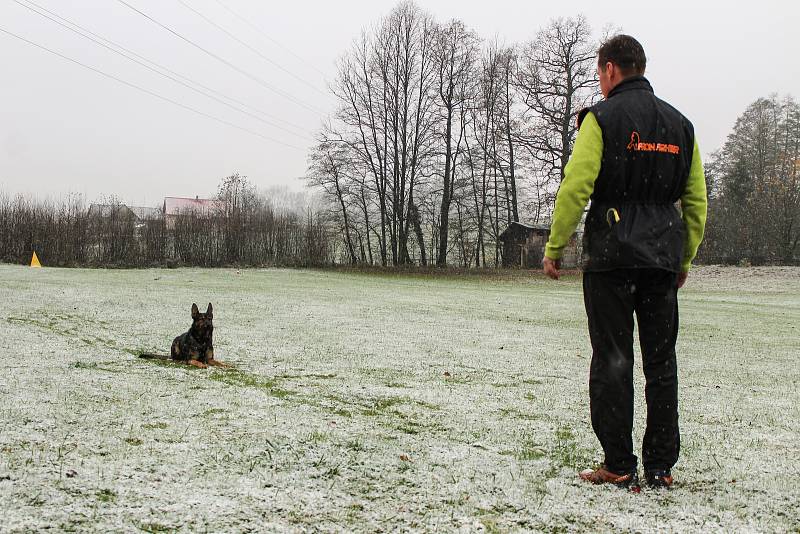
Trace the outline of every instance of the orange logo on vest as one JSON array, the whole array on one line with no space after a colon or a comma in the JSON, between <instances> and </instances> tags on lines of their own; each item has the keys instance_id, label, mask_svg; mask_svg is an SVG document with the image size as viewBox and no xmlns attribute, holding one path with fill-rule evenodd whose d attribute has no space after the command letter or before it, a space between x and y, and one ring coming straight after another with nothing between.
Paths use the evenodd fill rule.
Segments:
<instances>
[{"instance_id":1,"label":"orange logo on vest","mask_svg":"<svg viewBox=\"0 0 800 534\"><path fill-rule=\"evenodd\" d=\"M630 143L627 145L627 149L634 151L657 152L675 154L680 154L680 147L676 145L663 143L641 142L640 137L638 132L634 131L631 135Z\"/></svg>"}]
</instances>

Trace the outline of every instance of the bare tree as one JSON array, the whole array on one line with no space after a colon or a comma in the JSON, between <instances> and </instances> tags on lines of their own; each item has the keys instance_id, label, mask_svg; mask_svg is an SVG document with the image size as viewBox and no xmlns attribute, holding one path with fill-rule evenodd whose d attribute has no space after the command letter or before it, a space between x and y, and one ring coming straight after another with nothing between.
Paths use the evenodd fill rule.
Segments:
<instances>
[{"instance_id":1,"label":"bare tree","mask_svg":"<svg viewBox=\"0 0 800 534\"><path fill-rule=\"evenodd\" d=\"M339 63L339 75L331 88L341 103L333 119L336 135L328 138L342 145L348 163L339 178L346 183L352 209L347 215L352 235L341 234L348 254L372 259L372 244L375 240L382 264L426 263L429 250L440 267L446 265L450 256L460 264L499 265L501 252L498 236L510 222L519 220L525 209L534 207L525 215L537 221L548 216L575 135L574 116L597 95L590 28L583 17L555 20L522 49L492 43L486 46L460 20L438 25L412 2L402 2L376 26L364 32Z\"/></svg>"},{"instance_id":2,"label":"bare tree","mask_svg":"<svg viewBox=\"0 0 800 534\"><path fill-rule=\"evenodd\" d=\"M422 172L430 155L433 126L430 116L432 112L431 86L434 79L432 51L433 25L432 18L410 2L400 3L372 32L365 32L339 63L339 74L332 88L340 103L335 119L338 136L335 140L345 147L354 168L367 170L365 175L353 171L347 179L361 182L363 221L365 225L377 218L380 230L375 231L369 226L358 232L360 236L374 234L378 237L381 263L404 264L410 262L409 239L412 231L418 236L417 244L421 257L425 259L425 246L415 200L415 192L425 177ZM372 203L377 207L377 217L369 217Z\"/></svg>"},{"instance_id":3,"label":"bare tree","mask_svg":"<svg viewBox=\"0 0 800 534\"><path fill-rule=\"evenodd\" d=\"M352 236L353 231L351 227L349 212L347 207L353 197L350 190L353 181L349 179L347 174L349 164L346 144L322 139L312 154L308 175L311 185L319 186L330 196L336 199L342 219L342 231L349 256L350 263L358 263L358 257L355 251Z\"/></svg>"},{"instance_id":4,"label":"bare tree","mask_svg":"<svg viewBox=\"0 0 800 534\"><path fill-rule=\"evenodd\" d=\"M714 153L707 166L707 173L712 191L707 238L702 250L702 257L712 261L766 263L792 263L797 262L800 242L800 125L800 106L790 97L780 99L774 95L768 98L761 98L752 103L737 120L722 149Z\"/></svg>"},{"instance_id":5,"label":"bare tree","mask_svg":"<svg viewBox=\"0 0 800 534\"><path fill-rule=\"evenodd\" d=\"M519 58L515 81L524 109L525 129L518 134L520 142L537 168L538 182L536 186L539 204L535 211L549 210L552 206L557 188L563 178L564 169L569 159L576 131L575 117L580 109L598 99L598 85L595 66L596 44L592 37L591 28L584 16L573 18L558 18L538 32L534 40L524 45Z\"/></svg>"},{"instance_id":6,"label":"bare tree","mask_svg":"<svg viewBox=\"0 0 800 534\"><path fill-rule=\"evenodd\" d=\"M478 41L477 37L459 21L453 21L446 25L436 27L434 51L436 70L436 86L437 104L440 109L443 128L441 139L444 146L440 218L439 223L439 244L436 264L440 266L446 266L449 241L449 217L458 167L458 159L461 155L467 126L467 111L472 92L474 65Z\"/></svg>"},{"instance_id":7,"label":"bare tree","mask_svg":"<svg viewBox=\"0 0 800 534\"><path fill-rule=\"evenodd\" d=\"M212 213L208 215L221 219L224 236L221 240L224 244L223 259L226 263L241 263L250 251L248 249L250 244L248 238L252 217L258 207L257 196L255 188L244 175L233 173L222 180L218 189L217 198L221 203L221 209L219 213Z\"/></svg>"}]
</instances>

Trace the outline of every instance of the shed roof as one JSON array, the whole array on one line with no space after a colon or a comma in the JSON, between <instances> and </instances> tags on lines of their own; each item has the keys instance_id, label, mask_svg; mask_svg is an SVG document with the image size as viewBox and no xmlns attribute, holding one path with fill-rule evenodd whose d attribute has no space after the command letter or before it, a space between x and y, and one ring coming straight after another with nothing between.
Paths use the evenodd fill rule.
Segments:
<instances>
[{"instance_id":1,"label":"shed roof","mask_svg":"<svg viewBox=\"0 0 800 534\"><path fill-rule=\"evenodd\" d=\"M498 238L501 241L505 241L509 234L522 233L526 234L536 232L549 232L550 228L549 224L527 224L516 221L513 221L506 230L503 231Z\"/></svg>"}]
</instances>

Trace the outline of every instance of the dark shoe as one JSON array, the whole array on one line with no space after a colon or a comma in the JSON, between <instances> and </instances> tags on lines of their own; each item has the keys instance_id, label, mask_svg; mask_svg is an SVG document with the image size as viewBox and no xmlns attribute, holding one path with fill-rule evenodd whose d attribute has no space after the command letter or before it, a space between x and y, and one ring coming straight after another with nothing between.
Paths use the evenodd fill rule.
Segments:
<instances>
[{"instance_id":1,"label":"dark shoe","mask_svg":"<svg viewBox=\"0 0 800 534\"><path fill-rule=\"evenodd\" d=\"M613 484L619 487L626 488L638 488L639 484L637 471L619 474L610 471L603 465L596 469L588 469L580 472L579 477L583 480L596 484Z\"/></svg>"},{"instance_id":2,"label":"dark shoe","mask_svg":"<svg viewBox=\"0 0 800 534\"><path fill-rule=\"evenodd\" d=\"M669 470L654 470L644 472L647 485L652 488L658 488L669 489L673 484L674 480Z\"/></svg>"}]
</instances>

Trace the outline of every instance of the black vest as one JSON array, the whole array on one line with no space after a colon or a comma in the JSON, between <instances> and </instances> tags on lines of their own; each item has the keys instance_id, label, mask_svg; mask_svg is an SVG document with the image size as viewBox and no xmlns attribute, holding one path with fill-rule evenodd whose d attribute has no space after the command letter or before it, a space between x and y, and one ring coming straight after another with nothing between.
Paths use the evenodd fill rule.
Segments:
<instances>
[{"instance_id":1,"label":"black vest","mask_svg":"<svg viewBox=\"0 0 800 534\"><path fill-rule=\"evenodd\" d=\"M654 95L651 85L643 76L625 79L611 91L607 99L590 108L602 131L604 149L601 167L591 198L591 205L586 220L583 245L585 271L602 271L623 268L658 268L680 273L685 235L684 223L675 204L684 192L690 170L694 145L694 127L680 112Z\"/></svg>"}]
</instances>

